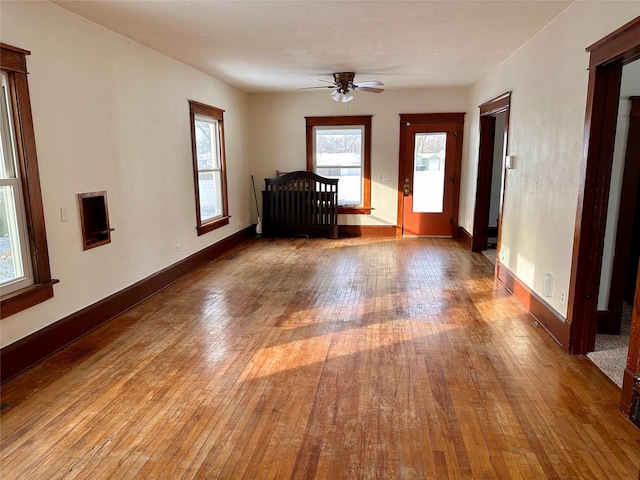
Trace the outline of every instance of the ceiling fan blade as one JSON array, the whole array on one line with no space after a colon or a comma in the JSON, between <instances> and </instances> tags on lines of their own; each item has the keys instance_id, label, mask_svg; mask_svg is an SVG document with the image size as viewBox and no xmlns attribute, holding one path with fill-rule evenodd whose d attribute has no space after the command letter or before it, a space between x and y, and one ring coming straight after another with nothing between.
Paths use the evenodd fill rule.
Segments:
<instances>
[{"instance_id":1,"label":"ceiling fan blade","mask_svg":"<svg viewBox=\"0 0 640 480\"><path fill-rule=\"evenodd\" d=\"M358 87L366 87L377 86L381 86L385 85L381 82L377 81L367 81L363 82L355 82L354 84Z\"/></svg>"},{"instance_id":2,"label":"ceiling fan blade","mask_svg":"<svg viewBox=\"0 0 640 480\"><path fill-rule=\"evenodd\" d=\"M384 91L384 89L368 87L365 87L357 86L356 89L358 91L370 92L375 93L380 93Z\"/></svg>"},{"instance_id":3,"label":"ceiling fan blade","mask_svg":"<svg viewBox=\"0 0 640 480\"><path fill-rule=\"evenodd\" d=\"M318 89L323 88L321 89L330 88L335 88L335 86L334 85L330 85L326 86L322 85L324 86L305 87L297 88L297 90L314 89Z\"/></svg>"}]
</instances>

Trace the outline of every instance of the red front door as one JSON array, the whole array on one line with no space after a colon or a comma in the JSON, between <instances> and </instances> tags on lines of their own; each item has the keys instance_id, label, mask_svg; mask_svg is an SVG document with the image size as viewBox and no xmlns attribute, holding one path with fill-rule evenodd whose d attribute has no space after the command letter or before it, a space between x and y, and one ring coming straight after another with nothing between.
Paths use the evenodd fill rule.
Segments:
<instances>
[{"instance_id":1,"label":"red front door","mask_svg":"<svg viewBox=\"0 0 640 480\"><path fill-rule=\"evenodd\" d=\"M458 150L459 124L454 122L432 123L408 123L402 127L404 138L404 154L401 160L404 173L402 185L403 191L402 217L403 235L412 236L429 236L450 237L454 236L454 210L457 206L456 198L458 190L456 186L456 157Z\"/></svg>"}]
</instances>

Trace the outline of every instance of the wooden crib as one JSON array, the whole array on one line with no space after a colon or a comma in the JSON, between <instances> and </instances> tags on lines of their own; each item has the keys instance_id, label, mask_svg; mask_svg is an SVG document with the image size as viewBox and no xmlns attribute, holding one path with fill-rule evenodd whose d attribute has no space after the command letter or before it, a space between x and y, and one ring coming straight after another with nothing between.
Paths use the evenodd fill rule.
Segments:
<instances>
[{"instance_id":1,"label":"wooden crib","mask_svg":"<svg viewBox=\"0 0 640 480\"><path fill-rule=\"evenodd\" d=\"M311 172L301 171L294 171L278 177L265 179L265 189L263 193L263 232L265 236L306 236L321 235L330 238L338 238L337 209L338 195L337 191L338 179L331 179L323 177Z\"/></svg>"}]
</instances>

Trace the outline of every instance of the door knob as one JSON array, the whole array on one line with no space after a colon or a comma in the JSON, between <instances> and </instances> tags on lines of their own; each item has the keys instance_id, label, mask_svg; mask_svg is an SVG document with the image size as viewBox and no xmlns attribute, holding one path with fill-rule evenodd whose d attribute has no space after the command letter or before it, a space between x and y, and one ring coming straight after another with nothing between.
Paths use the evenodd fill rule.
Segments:
<instances>
[{"instance_id":1,"label":"door knob","mask_svg":"<svg viewBox=\"0 0 640 480\"><path fill-rule=\"evenodd\" d=\"M404 185L403 192L403 193L405 197L410 195L410 186L408 185Z\"/></svg>"}]
</instances>

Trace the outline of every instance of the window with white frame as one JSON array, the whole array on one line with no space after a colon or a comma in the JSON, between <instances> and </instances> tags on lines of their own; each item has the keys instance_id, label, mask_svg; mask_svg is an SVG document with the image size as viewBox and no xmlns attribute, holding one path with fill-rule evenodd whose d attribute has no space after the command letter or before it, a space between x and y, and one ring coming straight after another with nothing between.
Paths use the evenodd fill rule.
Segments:
<instances>
[{"instance_id":1,"label":"window with white frame","mask_svg":"<svg viewBox=\"0 0 640 480\"><path fill-rule=\"evenodd\" d=\"M307 117L307 169L327 178L339 178L338 189L338 204L340 213L370 213L370 146L371 116L345 116L341 117Z\"/></svg>"},{"instance_id":2,"label":"window with white frame","mask_svg":"<svg viewBox=\"0 0 640 480\"><path fill-rule=\"evenodd\" d=\"M197 230L200 235L229 223L227 201L223 117L223 110L197 103L198 102L190 102L194 175L197 211Z\"/></svg>"}]
</instances>

